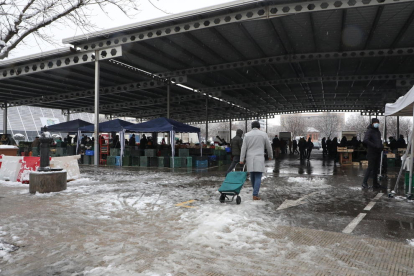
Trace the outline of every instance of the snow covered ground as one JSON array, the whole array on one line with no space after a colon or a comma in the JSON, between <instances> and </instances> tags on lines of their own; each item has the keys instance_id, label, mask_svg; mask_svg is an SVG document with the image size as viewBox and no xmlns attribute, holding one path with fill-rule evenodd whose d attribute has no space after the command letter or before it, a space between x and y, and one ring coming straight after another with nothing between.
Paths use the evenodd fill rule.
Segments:
<instances>
[{"instance_id":1,"label":"snow covered ground","mask_svg":"<svg viewBox=\"0 0 414 276\"><path fill-rule=\"evenodd\" d=\"M291 224L275 214L277 206L270 201L253 201L250 183L246 183L241 193L242 203L237 206L235 202L222 204L218 201L219 195L217 191L223 180L222 173L188 173L184 171L170 172L158 170L118 170L110 168L101 168L96 174L92 168L83 169L82 178L68 183L67 190L56 193L29 195L27 185L0 181L0 209L0 275L127 275L204 275L212 271L227 274L277 275L273 271L283 272L297 266L300 260L301 266L323 270L328 268L319 262L318 256L327 256L338 246L303 245L299 247L289 238L274 238L280 227L286 227ZM280 185L282 179L287 186L278 190L281 195L299 193L305 189L310 192L322 192L332 188L325 178L317 177L293 177L277 178L266 176L260 194L265 198L273 194L273 185ZM337 260L332 260L332 264L342 267L347 265Z\"/></svg>"}]
</instances>

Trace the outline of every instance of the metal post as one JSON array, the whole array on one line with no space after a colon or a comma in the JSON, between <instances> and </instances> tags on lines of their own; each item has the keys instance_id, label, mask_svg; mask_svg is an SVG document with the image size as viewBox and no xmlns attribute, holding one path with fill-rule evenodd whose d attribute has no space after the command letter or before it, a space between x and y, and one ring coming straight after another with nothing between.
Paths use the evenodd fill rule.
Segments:
<instances>
[{"instance_id":1,"label":"metal post","mask_svg":"<svg viewBox=\"0 0 414 276\"><path fill-rule=\"evenodd\" d=\"M413 165L414 147L413 140L414 142L414 128L413 130L413 134L411 136L411 141L408 142L411 143L411 153L409 161L410 161L410 167L409 165L410 170L409 175L409 189L408 194L411 195L412 193L412 183ZM413 108L413 119L414 117L414 106Z\"/></svg>"},{"instance_id":2,"label":"metal post","mask_svg":"<svg viewBox=\"0 0 414 276\"><path fill-rule=\"evenodd\" d=\"M3 134L7 134L7 111L8 113L7 107L8 109L7 104L7 103L5 100L4 104L3 115Z\"/></svg>"},{"instance_id":3,"label":"metal post","mask_svg":"<svg viewBox=\"0 0 414 276\"><path fill-rule=\"evenodd\" d=\"M400 123L399 119L400 119L398 115L397 118L397 135L396 139L398 140L400 135L400 130L399 123Z\"/></svg>"},{"instance_id":4,"label":"metal post","mask_svg":"<svg viewBox=\"0 0 414 276\"><path fill-rule=\"evenodd\" d=\"M384 116L384 134L383 132L384 138L384 142L388 141L387 140L387 123L386 116Z\"/></svg>"},{"instance_id":5,"label":"metal post","mask_svg":"<svg viewBox=\"0 0 414 276\"><path fill-rule=\"evenodd\" d=\"M266 113L266 133L268 133L268 116Z\"/></svg>"},{"instance_id":6,"label":"metal post","mask_svg":"<svg viewBox=\"0 0 414 276\"><path fill-rule=\"evenodd\" d=\"M245 122L245 135L247 132L247 126L248 122L246 121L248 121L246 117Z\"/></svg>"},{"instance_id":7,"label":"metal post","mask_svg":"<svg viewBox=\"0 0 414 276\"><path fill-rule=\"evenodd\" d=\"M70 120L70 109L68 109L67 112L67 122L71 121Z\"/></svg>"},{"instance_id":8,"label":"metal post","mask_svg":"<svg viewBox=\"0 0 414 276\"><path fill-rule=\"evenodd\" d=\"M169 78L168 80L167 91L167 117L169 120L170 116L170 87L171 83Z\"/></svg>"},{"instance_id":9,"label":"metal post","mask_svg":"<svg viewBox=\"0 0 414 276\"><path fill-rule=\"evenodd\" d=\"M207 145L208 137L208 94L206 97L206 143Z\"/></svg>"},{"instance_id":10,"label":"metal post","mask_svg":"<svg viewBox=\"0 0 414 276\"><path fill-rule=\"evenodd\" d=\"M229 122L229 128L230 126L229 133L229 142L231 145L231 141L232 137L231 138L232 134L231 136L232 123L232 119L230 117Z\"/></svg>"},{"instance_id":11,"label":"metal post","mask_svg":"<svg viewBox=\"0 0 414 276\"><path fill-rule=\"evenodd\" d=\"M99 50L95 51L95 128L94 155L94 162L95 166L99 166L99 106L100 90L99 92L100 86L100 73L99 54Z\"/></svg>"}]
</instances>

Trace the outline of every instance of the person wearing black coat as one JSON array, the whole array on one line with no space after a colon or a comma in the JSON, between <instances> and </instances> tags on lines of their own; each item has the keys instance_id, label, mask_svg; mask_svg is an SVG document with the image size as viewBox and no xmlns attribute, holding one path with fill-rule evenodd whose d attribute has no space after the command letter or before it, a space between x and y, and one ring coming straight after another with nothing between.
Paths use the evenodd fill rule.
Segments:
<instances>
[{"instance_id":1,"label":"person wearing black coat","mask_svg":"<svg viewBox=\"0 0 414 276\"><path fill-rule=\"evenodd\" d=\"M373 179L373 188L375 189L382 188L380 184L378 183L377 174L379 170L382 151L383 149L383 145L381 141L381 134L379 130L379 121L377 118L373 118L370 125L367 128L364 138L364 142L367 146L367 151L368 167L365 173L362 186L364 189L368 188L368 179L372 173Z\"/></svg>"},{"instance_id":2,"label":"person wearing black coat","mask_svg":"<svg viewBox=\"0 0 414 276\"><path fill-rule=\"evenodd\" d=\"M400 135L398 140L397 141L397 148L406 148L407 146L406 141L405 143L404 136L402 135Z\"/></svg>"},{"instance_id":3,"label":"person wearing black coat","mask_svg":"<svg viewBox=\"0 0 414 276\"><path fill-rule=\"evenodd\" d=\"M298 144L295 138L293 141L293 154L298 153L299 155L299 151L297 150Z\"/></svg>"},{"instance_id":4,"label":"person wearing black coat","mask_svg":"<svg viewBox=\"0 0 414 276\"><path fill-rule=\"evenodd\" d=\"M306 143L306 157L309 161L311 153L314 146L313 142L311 141L311 137L309 137L307 142Z\"/></svg>"},{"instance_id":5,"label":"person wearing black coat","mask_svg":"<svg viewBox=\"0 0 414 276\"><path fill-rule=\"evenodd\" d=\"M277 134L276 136L275 134L275 137L272 142L272 149L273 147L275 161L279 158L280 154L280 141Z\"/></svg>"},{"instance_id":6,"label":"person wearing black coat","mask_svg":"<svg viewBox=\"0 0 414 276\"><path fill-rule=\"evenodd\" d=\"M322 142L323 156L324 158L325 156L326 154L327 156L327 146L326 139L327 138L323 137Z\"/></svg>"},{"instance_id":7,"label":"person wearing black coat","mask_svg":"<svg viewBox=\"0 0 414 276\"><path fill-rule=\"evenodd\" d=\"M300 153L300 160L302 160L306 158L306 152L305 154L306 146L306 141L303 137L301 138L300 139L298 144Z\"/></svg>"},{"instance_id":8,"label":"person wearing black coat","mask_svg":"<svg viewBox=\"0 0 414 276\"><path fill-rule=\"evenodd\" d=\"M129 140L129 146L135 147L136 145L135 134L132 134L132 135Z\"/></svg>"}]
</instances>

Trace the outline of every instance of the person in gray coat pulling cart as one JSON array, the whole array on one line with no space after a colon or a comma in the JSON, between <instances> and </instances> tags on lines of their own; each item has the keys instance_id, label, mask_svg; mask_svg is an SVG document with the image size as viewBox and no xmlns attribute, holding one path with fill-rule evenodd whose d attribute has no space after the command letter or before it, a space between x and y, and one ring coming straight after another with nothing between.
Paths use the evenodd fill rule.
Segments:
<instances>
[{"instance_id":1,"label":"person in gray coat pulling cart","mask_svg":"<svg viewBox=\"0 0 414 276\"><path fill-rule=\"evenodd\" d=\"M250 132L246 133L241 150L240 160L240 164L246 163L247 168L247 172L249 172L251 181L253 188L253 200L261 200L259 196L259 192L261 184L261 180L263 172L265 172L265 149L267 150L269 161L273 158L272 148L266 133L260 130L260 123L257 121L253 121L251 127L252 125L252 130Z\"/></svg>"}]
</instances>

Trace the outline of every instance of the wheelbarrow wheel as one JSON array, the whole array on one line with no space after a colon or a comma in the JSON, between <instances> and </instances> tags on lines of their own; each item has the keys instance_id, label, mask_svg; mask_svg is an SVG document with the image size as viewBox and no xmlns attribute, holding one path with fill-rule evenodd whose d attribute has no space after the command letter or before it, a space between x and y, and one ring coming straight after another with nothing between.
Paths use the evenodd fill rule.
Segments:
<instances>
[{"instance_id":1,"label":"wheelbarrow wheel","mask_svg":"<svg viewBox=\"0 0 414 276\"><path fill-rule=\"evenodd\" d=\"M241 197L239 196L237 196L236 201L237 204L240 204L241 202Z\"/></svg>"},{"instance_id":2,"label":"wheelbarrow wheel","mask_svg":"<svg viewBox=\"0 0 414 276\"><path fill-rule=\"evenodd\" d=\"M221 194L219 200L222 204L223 203L225 202L225 195L223 194Z\"/></svg>"}]
</instances>

